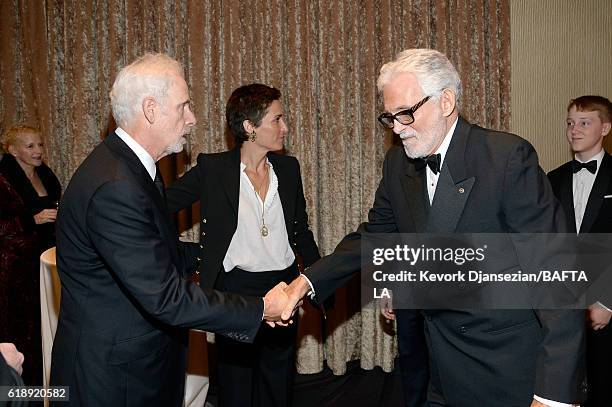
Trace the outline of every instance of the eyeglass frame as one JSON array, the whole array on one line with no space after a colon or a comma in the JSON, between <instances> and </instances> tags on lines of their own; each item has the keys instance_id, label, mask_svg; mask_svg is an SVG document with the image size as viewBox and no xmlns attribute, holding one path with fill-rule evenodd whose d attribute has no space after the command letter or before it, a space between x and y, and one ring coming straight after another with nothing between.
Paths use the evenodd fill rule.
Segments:
<instances>
[{"instance_id":1,"label":"eyeglass frame","mask_svg":"<svg viewBox=\"0 0 612 407\"><path fill-rule=\"evenodd\" d=\"M387 113L383 113L378 116L377 120L383 127L391 129L395 126L395 121L403 125L409 125L415 122L414 113L424 104L432 97L430 96L426 96L420 101L411 107L398 112L394 114ZM409 116L411 120L407 122L400 121L398 116ZM385 118L390 118L392 119L388 125L382 120Z\"/></svg>"}]
</instances>

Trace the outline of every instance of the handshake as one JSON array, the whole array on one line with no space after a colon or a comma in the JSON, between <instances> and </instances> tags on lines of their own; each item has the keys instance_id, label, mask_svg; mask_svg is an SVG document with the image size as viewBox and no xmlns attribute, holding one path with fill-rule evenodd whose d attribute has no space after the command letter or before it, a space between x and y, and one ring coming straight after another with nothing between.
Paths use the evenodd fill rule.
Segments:
<instances>
[{"instance_id":1,"label":"handshake","mask_svg":"<svg viewBox=\"0 0 612 407\"><path fill-rule=\"evenodd\" d=\"M279 326L286 326L294 322L290 320L302 303L302 299L311 289L310 284L304 276L300 275L288 285L283 281L267 292L264 298L264 319L267 324L272 327Z\"/></svg>"}]
</instances>

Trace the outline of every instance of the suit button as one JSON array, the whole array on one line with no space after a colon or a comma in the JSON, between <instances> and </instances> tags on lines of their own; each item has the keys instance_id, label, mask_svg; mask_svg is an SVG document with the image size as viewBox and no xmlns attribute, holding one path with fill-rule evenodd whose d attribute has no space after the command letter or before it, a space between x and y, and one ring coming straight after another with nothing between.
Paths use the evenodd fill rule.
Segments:
<instances>
[{"instance_id":1,"label":"suit button","mask_svg":"<svg viewBox=\"0 0 612 407\"><path fill-rule=\"evenodd\" d=\"M200 274L200 271L198 270L197 269L195 273L198 275Z\"/></svg>"},{"instance_id":2,"label":"suit button","mask_svg":"<svg viewBox=\"0 0 612 407\"><path fill-rule=\"evenodd\" d=\"M293 234L296 235L299 233L296 231L295 230Z\"/></svg>"},{"instance_id":3,"label":"suit button","mask_svg":"<svg viewBox=\"0 0 612 407\"><path fill-rule=\"evenodd\" d=\"M292 243L293 246L297 246L297 243L295 242Z\"/></svg>"},{"instance_id":4,"label":"suit button","mask_svg":"<svg viewBox=\"0 0 612 407\"><path fill-rule=\"evenodd\" d=\"M464 334L467 333L467 328L465 326L460 326L459 331L459 332Z\"/></svg>"},{"instance_id":5,"label":"suit button","mask_svg":"<svg viewBox=\"0 0 612 407\"><path fill-rule=\"evenodd\" d=\"M296 220L292 223L297 224L298 224L298 221Z\"/></svg>"},{"instance_id":6,"label":"suit button","mask_svg":"<svg viewBox=\"0 0 612 407\"><path fill-rule=\"evenodd\" d=\"M206 224L207 223L207 219L205 218L203 218L202 221L202 223Z\"/></svg>"},{"instance_id":7,"label":"suit button","mask_svg":"<svg viewBox=\"0 0 612 407\"><path fill-rule=\"evenodd\" d=\"M198 257L197 258L196 257L197 261L202 261L202 258Z\"/></svg>"},{"instance_id":8,"label":"suit button","mask_svg":"<svg viewBox=\"0 0 612 407\"><path fill-rule=\"evenodd\" d=\"M205 236L206 234L207 233L203 232L202 231L201 236Z\"/></svg>"},{"instance_id":9,"label":"suit button","mask_svg":"<svg viewBox=\"0 0 612 407\"><path fill-rule=\"evenodd\" d=\"M201 250L202 249L203 249L204 246L200 244L199 246Z\"/></svg>"}]
</instances>

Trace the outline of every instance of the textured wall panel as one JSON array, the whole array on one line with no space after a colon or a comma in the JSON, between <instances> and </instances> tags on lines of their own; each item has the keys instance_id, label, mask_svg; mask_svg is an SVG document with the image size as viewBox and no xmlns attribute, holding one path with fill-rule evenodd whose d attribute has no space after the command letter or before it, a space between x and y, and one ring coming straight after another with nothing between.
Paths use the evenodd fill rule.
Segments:
<instances>
[{"instance_id":1,"label":"textured wall panel","mask_svg":"<svg viewBox=\"0 0 612 407\"><path fill-rule=\"evenodd\" d=\"M598 94L612 99L612 25L610 21L612 14L612 0L586 0L578 1L556 0L537 1L529 0L511 0L511 76L512 80L511 99L511 130L531 141L537 150L544 170L548 171L569 160L571 156L565 137L565 122L567 103L574 97L587 94ZM607 136L606 148L611 152L612 137Z\"/></svg>"}]
</instances>

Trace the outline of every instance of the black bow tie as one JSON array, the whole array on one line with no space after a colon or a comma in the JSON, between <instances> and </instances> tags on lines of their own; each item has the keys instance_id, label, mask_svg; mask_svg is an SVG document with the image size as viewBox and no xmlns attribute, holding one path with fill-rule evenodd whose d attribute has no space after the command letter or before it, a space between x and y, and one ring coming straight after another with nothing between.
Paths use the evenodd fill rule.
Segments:
<instances>
[{"instance_id":1,"label":"black bow tie","mask_svg":"<svg viewBox=\"0 0 612 407\"><path fill-rule=\"evenodd\" d=\"M574 159L571 163L573 173L575 173L579 172L583 168L589 171L590 173L595 174L597 169L597 162L596 160L592 160L588 162L584 163L578 161Z\"/></svg>"},{"instance_id":2,"label":"black bow tie","mask_svg":"<svg viewBox=\"0 0 612 407\"><path fill-rule=\"evenodd\" d=\"M415 168L418 172L425 168L425 166L429 166L429 167L434 174L438 174L440 172L441 158L441 154L437 153L439 154L434 154L426 157L415 160Z\"/></svg>"}]
</instances>

